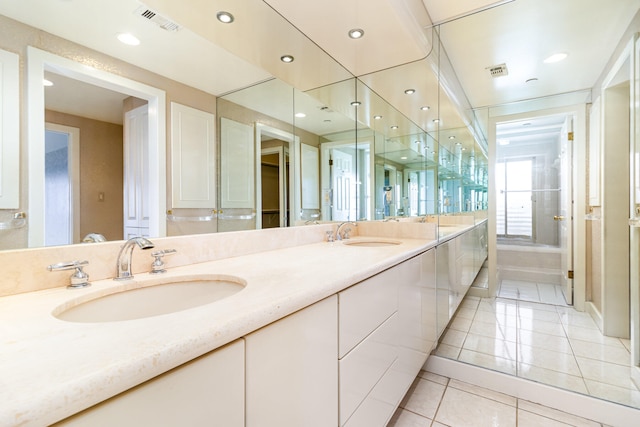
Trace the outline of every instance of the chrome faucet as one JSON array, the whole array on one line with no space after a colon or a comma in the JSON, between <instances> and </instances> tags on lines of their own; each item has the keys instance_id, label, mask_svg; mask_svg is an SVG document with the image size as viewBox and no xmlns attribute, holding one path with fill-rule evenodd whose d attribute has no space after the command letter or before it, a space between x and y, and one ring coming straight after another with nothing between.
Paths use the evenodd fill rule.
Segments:
<instances>
[{"instance_id":1,"label":"chrome faucet","mask_svg":"<svg viewBox=\"0 0 640 427\"><path fill-rule=\"evenodd\" d=\"M349 227L342 236L340 233L340 231L342 227L348 224L352 224L352 225L357 227L357 223L352 221L346 221L348 222L343 222L339 224L336 230L336 234L335 239L339 241L340 240L347 239L349 238L348 234L350 231Z\"/></svg>"},{"instance_id":2,"label":"chrome faucet","mask_svg":"<svg viewBox=\"0 0 640 427\"><path fill-rule=\"evenodd\" d=\"M133 250L135 245L144 250L153 248L154 244L146 238L138 236L139 237L134 237L127 240L120 250L117 260L117 273L114 280L127 280L134 277L131 271L132 257Z\"/></svg>"}]
</instances>

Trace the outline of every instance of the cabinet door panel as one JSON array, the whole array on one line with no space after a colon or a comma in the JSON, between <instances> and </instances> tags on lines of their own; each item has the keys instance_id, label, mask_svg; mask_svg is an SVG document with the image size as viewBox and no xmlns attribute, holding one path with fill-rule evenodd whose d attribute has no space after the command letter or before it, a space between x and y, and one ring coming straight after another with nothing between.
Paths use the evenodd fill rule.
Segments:
<instances>
[{"instance_id":1,"label":"cabinet door panel","mask_svg":"<svg viewBox=\"0 0 640 427\"><path fill-rule=\"evenodd\" d=\"M218 425L244 427L244 340L240 339L232 343L164 374L60 422L56 426L128 427L151 426L158 427Z\"/></svg>"},{"instance_id":2,"label":"cabinet door panel","mask_svg":"<svg viewBox=\"0 0 640 427\"><path fill-rule=\"evenodd\" d=\"M245 337L246 343L246 427L263 427L336 426L338 421L337 298L335 295L265 327Z\"/></svg>"}]
</instances>

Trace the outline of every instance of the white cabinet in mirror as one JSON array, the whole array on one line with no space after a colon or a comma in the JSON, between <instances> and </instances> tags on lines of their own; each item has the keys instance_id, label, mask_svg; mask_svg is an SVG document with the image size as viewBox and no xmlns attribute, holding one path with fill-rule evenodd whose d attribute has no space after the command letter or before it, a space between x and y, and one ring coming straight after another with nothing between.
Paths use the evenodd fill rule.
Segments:
<instances>
[{"instance_id":1,"label":"white cabinet in mirror","mask_svg":"<svg viewBox=\"0 0 640 427\"><path fill-rule=\"evenodd\" d=\"M0 171L0 209L19 209L19 80L19 58L17 54L0 50Z\"/></svg>"}]
</instances>

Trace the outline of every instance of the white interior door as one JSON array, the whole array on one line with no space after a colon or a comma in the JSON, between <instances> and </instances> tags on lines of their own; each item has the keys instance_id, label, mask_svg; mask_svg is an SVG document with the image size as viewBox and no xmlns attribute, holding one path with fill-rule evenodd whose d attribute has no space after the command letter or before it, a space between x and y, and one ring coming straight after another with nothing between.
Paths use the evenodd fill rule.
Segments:
<instances>
[{"instance_id":1,"label":"white interior door","mask_svg":"<svg viewBox=\"0 0 640 427\"><path fill-rule=\"evenodd\" d=\"M124 236L125 240L134 236L149 236L150 205L149 200L150 191L149 180L149 156L148 105L144 105L125 113L124 130Z\"/></svg>"},{"instance_id":2,"label":"white interior door","mask_svg":"<svg viewBox=\"0 0 640 427\"><path fill-rule=\"evenodd\" d=\"M564 127L562 128L560 146L560 161L559 180L560 184L559 193L559 214L553 218L557 220L559 228L559 238L561 253L561 264L563 285L563 293L566 300L567 304L573 304L573 275L572 224L572 201L573 197L571 181L573 131L571 116L567 116Z\"/></svg>"},{"instance_id":3,"label":"white interior door","mask_svg":"<svg viewBox=\"0 0 640 427\"><path fill-rule=\"evenodd\" d=\"M332 220L337 221L343 221L356 220L356 180L354 164L355 164L353 155L339 149L333 149L331 157L333 161L332 170L332 187L333 197Z\"/></svg>"}]
</instances>

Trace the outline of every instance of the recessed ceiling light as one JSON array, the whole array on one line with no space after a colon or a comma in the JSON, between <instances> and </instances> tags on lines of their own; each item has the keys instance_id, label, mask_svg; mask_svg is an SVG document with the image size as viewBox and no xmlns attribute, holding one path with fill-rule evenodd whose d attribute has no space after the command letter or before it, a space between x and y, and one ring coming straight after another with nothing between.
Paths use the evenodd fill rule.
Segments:
<instances>
[{"instance_id":1,"label":"recessed ceiling light","mask_svg":"<svg viewBox=\"0 0 640 427\"><path fill-rule=\"evenodd\" d=\"M452 135L453 136L449 136L448 139L452 140L456 138L456 137Z\"/></svg>"},{"instance_id":2,"label":"recessed ceiling light","mask_svg":"<svg viewBox=\"0 0 640 427\"><path fill-rule=\"evenodd\" d=\"M135 46L136 46L140 44L140 40L136 37L133 35L129 33L121 33L117 35L118 40L123 43L128 45Z\"/></svg>"},{"instance_id":3,"label":"recessed ceiling light","mask_svg":"<svg viewBox=\"0 0 640 427\"><path fill-rule=\"evenodd\" d=\"M405 156L403 156L399 158L402 160L406 160L409 158Z\"/></svg>"},{"instance_id":4,"label":"recessed ceiling light","mask_svg":"<svg viewBox=\"0 0 640 427\"><path fill-rule=\"evenodd\" d=\"M398 129L398 126L396 125L392 125L390 128L394 130Z\"/></svg>"},{"instance_id":5,"label":"recessed ceiling light","mask_svg":"<svg viewBox=\"0 0 640 427\"><path fill-rule=\"evenodd\" d=\"M415 93L415 89L406 89L404 92L404 93L409 95Z\"/></svg>"},{"instance_id":6,"label":"recessed ceiling light","mask_svg":"<svg viewBox=\"0 0 640 427\"><path fill-rule=\"evenodd\" d=\"M284 55L280 57L281 61L286 63L290 63L294 61L294 57L291 55Z\"/></svg>"},{"instance_id":7,"label":"recessed ceiling light","mask_svg":"<svg viewBox=\"0 0 640 427\"><path fill-rule=\"evenodd\" d=\"M430 107L428 106L423 106L419 108L423 111L426 111L430 109Z\"/></svg>"},{"instance_id":8,"label":"recessed ceiling light","mask_svg":"<svg viewBox=\"0 0 640 427\"><path fill-rule=\"evenodd\" d=\"M357 29L353 29L348 32L349 37L353 39L358 39L363 37L364 35L364 30L355 28Z\"/></svg>"},{"instance_id":9,"label":"recessed ceiling light","mask_svg":"<svg viewBox=\"0 0 640 427\"><path fill-rule=\"evenodd\" d=\"M456 142L455 144L456 146L460 146L463 144L460 142Z\"/></svg>"},{"instance_id":10,"label":"recessed ceiling light","mask_svg":"<svg viewBox=\"0 0 640 427\"><path fill-rule=\"evenodd\" d=\"M376 120L378 120L382 119L383 116L379 115L375 115L373 118Z\"/></svg>"},{"instance_id":11,"label":"recessed ceiling light","mask_svg":"<svg viewBox=\"0 0 640 427\"><path fill-rule=\"evenodd\" d=\"M557 53L550 56L544 60L544 63L553 63L561 61L565 59L568 55L569 54L563 53Z\"/></svg>"},{"instance_id":12,"label":"recessed ceiling light","mask_svg":"<svg viewBox=\"0 0 640 427\"><path fill-rule=\"evenodd\" d=\"M416 139L415 144L420 144L421 141L417 140Z\"/></svg>"},{"instance_id":13,"label":"recessed ceiling light","mask_svg":"<svg viewBox=\"0 0 640 427\"><path fill-rule=\"evenodd\" d=\"M437 123L436 124L440 122L440 120L439 119L435 119L434 118L433 123Z\"/></svg>"},{"instance_id":14,"label":"recessed ceiling light","mask_svg":"<svg viewBox=\"0 0 640 427\"><path fill-rule=\"evenodd\" d=\"M301 112L298 113L297 114L296 112L295 117L299 118L303 118L306 117L306 114Z\"/></svg>"},{"instance_id":15,"label":"recessed ceiling light","mask_svg":"<svg viewBox=\"0 0 640 427\"><path fill-rule=\"evenodd\" d=\"M234 20L234 16L230 13L225 11L221 11L216 14L217 19L221 22L224 23L232 23Z\"/></svg>"},{"instance_id":16,"label":"recessed ceiling light","mask_svg":"<svg viewBox=\"0 0 640 427\"><path fill-rule=\"evenodd\" d=\"M351 106L355 106L356 107L361 105L361 102L357 101L353 101L352 103L351 101Z\"/></svg>"},{"instance_id":17,"label":"recessed ceiling light","mask_svg":"<svg viewBox=\"0 0 640 427\"><path fill-rule=\"evenodd\" d=\"M54 85L55 84L51 81L47 79L43 79L43 86L48 87L50 87Z\"/></svg>"}]
</instances>

